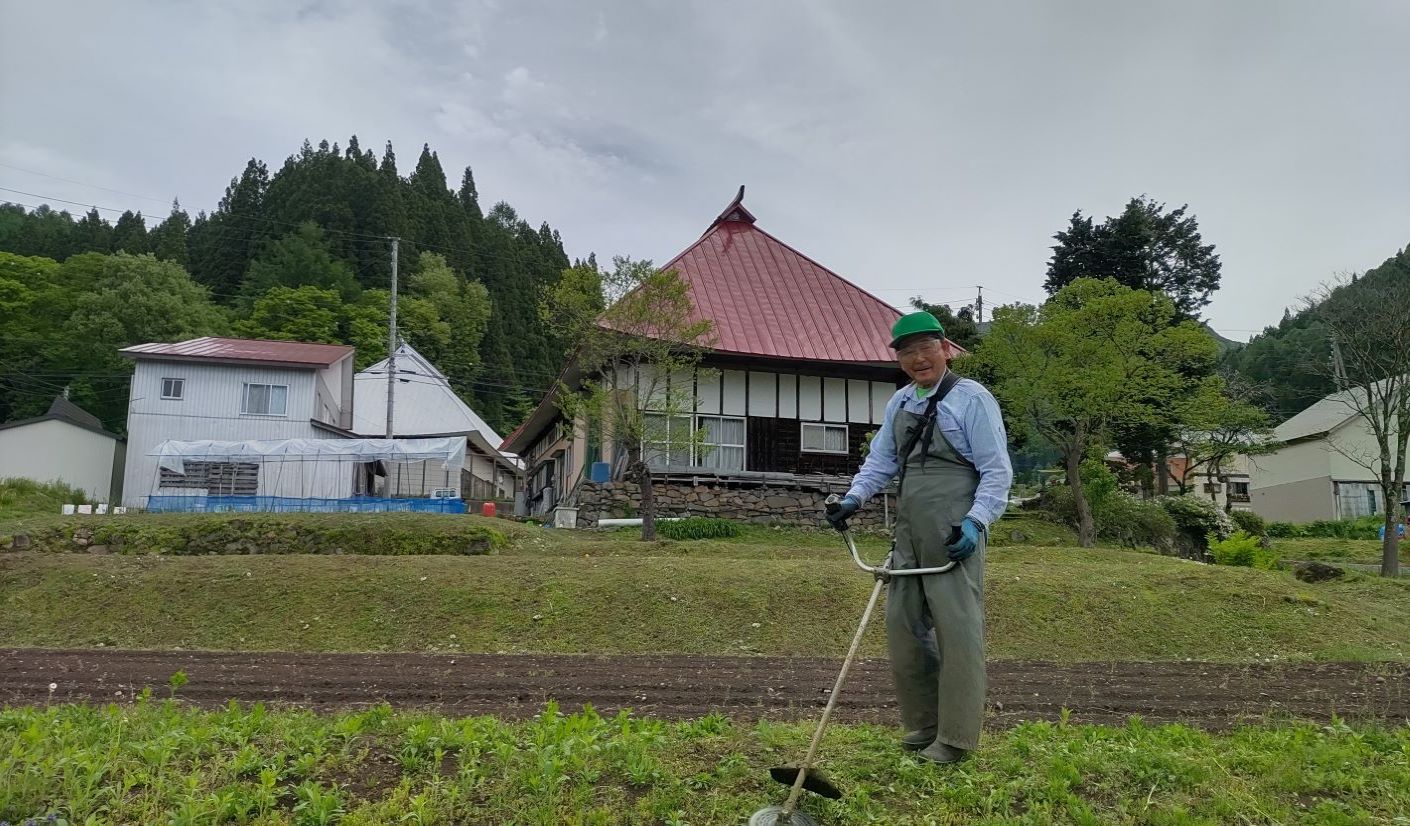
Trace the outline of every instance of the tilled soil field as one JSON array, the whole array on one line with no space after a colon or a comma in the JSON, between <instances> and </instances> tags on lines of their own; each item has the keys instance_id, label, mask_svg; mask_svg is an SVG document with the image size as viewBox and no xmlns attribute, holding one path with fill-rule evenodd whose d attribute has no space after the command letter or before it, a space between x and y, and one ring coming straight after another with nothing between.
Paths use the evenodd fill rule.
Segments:
<instances>
[{"instance_id":1,"label":"tilled soil field","mask_svg":"<svg viewBox=\"0 0 1410 826\"><path fill-rule=\"evenodd\" d=\"M737 719L796 719L816 716L826 701L840 662L821 658L658 656L331 654L14 649L0 651L0 703L15 705L54 702L128 702L146 686L165 697L170 676L182 670L190 681L177 691L184 701L208 707L234 700L334 710L356 708L385 701L399 708L419 708L457 715L493 714L512 719L534 715L551 699L567 712L589 703L605 714L629 707L636 715L675 719L699 717L714 710ZM1066 709L1075 723L1121 723L1136 715L1149 722L1181 722L1218 731L1248 720L1287 717L1327 720L1334 714L1350 720L1410 721L1410 664L1316 663L1281 665L1239 665L1200 663L1053 663L1000 661L989 666L991 724L1003 726L1027 720L1054 720ZM893 722L896 718L887 662L863 660L853 669L835 714L845 721Z\"/></svg>"}]
</instances>

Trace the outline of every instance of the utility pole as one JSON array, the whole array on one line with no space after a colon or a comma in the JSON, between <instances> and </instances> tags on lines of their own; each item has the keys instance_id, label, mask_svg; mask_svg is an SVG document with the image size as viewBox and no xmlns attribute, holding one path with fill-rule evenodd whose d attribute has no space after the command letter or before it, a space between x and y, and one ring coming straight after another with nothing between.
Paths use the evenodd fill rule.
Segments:
<instances>
[{"instance_id":1,"label":"utility pole","mask_svg":"<svg viewBox=\"0 0 1410 826\"><path fill-rule=\"evenodd\" d=\"M1345 390L1348 384L1343 360L1337 336L1334 334L1330 337L1331 341L1332 359L1335 383L1339 390Z\"/></svg>"},{"instance_id":2,"label":"utility pole","mask_svg":"<svg viewBox=\"0 0 1410 826\"><path fill-rule=\"evenodd\" d=\"M976 304L977 318L977 324L983 324L983 308L982 285L978 285L978 296Z\"/></svg>"},{"instance_id":3,"label":"utility pole","mask_svg":"<svg viewBox=\"0 0 1410 826\"><path fill-rule=\"evenodd\" d=\"M390 440L394 435L393 423L396 362L396 352L398 344L397 327L398 266L399 248L399 238L391 237L391 279L389 321L389 353L387 370L386 438Z\"/></svg>"}]
</instances>

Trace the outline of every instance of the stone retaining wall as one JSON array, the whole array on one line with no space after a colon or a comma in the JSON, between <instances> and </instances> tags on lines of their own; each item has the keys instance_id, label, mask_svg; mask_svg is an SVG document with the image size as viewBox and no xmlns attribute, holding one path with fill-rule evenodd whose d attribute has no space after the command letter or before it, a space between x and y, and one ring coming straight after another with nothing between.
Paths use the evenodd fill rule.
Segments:
<instances>
[{"instance_id":1,"label":"stone retaining wall","mask_svg":"<svg viewBox=\"0 0 1410 826\"><path fill-rule=\"evenodd\" d=\"M835 490L814 490L780 486L736 487L714 484L694 484L687 482L659 480L652 483L658 517L707 516L754 523L818 526L823 524L824 502L830 493L844 494L845 488L840 486ZM640 516L640 487L636 482L586 483L577 491L578 527L595 527L599 518L624 518ZM874 498L851 522L858 527L884 529L888 511L894 519L894 498L888 493Z\"/></svg>"}]
</instances>

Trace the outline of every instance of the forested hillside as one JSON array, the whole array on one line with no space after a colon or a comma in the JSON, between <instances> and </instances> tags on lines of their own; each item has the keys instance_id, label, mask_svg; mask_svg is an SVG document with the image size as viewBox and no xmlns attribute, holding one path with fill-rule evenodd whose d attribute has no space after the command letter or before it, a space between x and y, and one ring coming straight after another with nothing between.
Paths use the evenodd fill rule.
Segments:
<instances>
[{"instance_id":1,"label":"forested hillside","mask_svg":"<svg viewBox=\"0 0 1410 826\"><path fill-rule=\"evenodd\" d=\"M119 431L123 425L130 365L113 351L133 343L215 334L356 344L359 368L385 357L392 235L401 238L399 325L403 336L446 373L453 388L502 433L516 424L553 380L564 356L564 343L538 320L538 296L570 263L557 232L544 223L535 230L503 201L484 211L469 167L452 192L436 153L424 146L412 173L401 175L390 143L379 158L352 138L346 146L307 143L272 174L264 162L252 158L213 210L191 216L178 204L160 221L99 206L74 217L67 211L31 199L0 207L0 421L39 413L67 385L73 398Z\"/></svg>"},{"instance_id":2,"label":"forested hillside","mask_svg":"<svg viewBox=\"0 0 1410 826\"><path fill-rule=\"evenodd\" d=\"M1273 414L1275 422L1284 420L1309 406L1334 390L1329 371L1324 368L1330 358L1330 333L1313 309L1305 309L1297 313L1286 312L1278 325L1267 329L1244 346L1227 354L1224 361L1227 367L1259 387L1264 402ZM1334 291L1327 301L1352 300L1356 292L1384 281L1410 278L1410 249L1405 249ZM1410 306L1405 311L1406 324L1410 326Z\"/></svg>"}]
</instances>

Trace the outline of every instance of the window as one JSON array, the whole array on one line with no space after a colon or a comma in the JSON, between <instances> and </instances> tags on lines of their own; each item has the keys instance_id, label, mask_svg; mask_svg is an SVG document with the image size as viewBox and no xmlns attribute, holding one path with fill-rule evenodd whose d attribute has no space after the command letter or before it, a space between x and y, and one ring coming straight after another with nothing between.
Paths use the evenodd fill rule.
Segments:
<instances>
[{"instance_id":1,"label":"window","mask_svg":"<svg viewBox=\"0 0 1410 826\"><path fill-rule=\"evenodd\" d=\"M657 413L646 413L643 444L644 458L649 466L659 468L670 466L692 466L691 443L694 427L693 417L689 415L668 416Z\"/></svg>"},{"instance_id":2,"label":"window","mask_svg":"<svg viewBox=\"0 0 1410 826\"><path fill-rule=\"evenodd\" d=\"M696 464L701 467L724 470L745 470L745 440L746 428L745 419L739 418L712 416L697 416L698 429L704 431Z\"/></svg>"},{"instance_id":3,"label":"window","mask_svg":"<svg viewBox=\"0 0 1410 826\"><path fill-rule=\"evenodd\" d=\"M162 378L161 398L171 400L179 400L183 398L184 390L184 379L180 378Z\"/></svg>"},{"instance_id":4,"label":"window","mask_svg":"<svg viewBox=\"0 0 1410 826\"><path fill-rule=\"evenodd\" d=\"M805 422L801 424L802 430L802 452L812 453L848 454L848 426L839 424L828 424Z\"/></svg>"},{"instance_id":5,"label":"window","mask_svg":"<svg viewBox=\"0 0 1410 826\"><path fill-rule=\"evenodd\" d=\"M740 417L675 415L670 417L657 413L646 413L646 437L643 444L644 456L649 466L657 468L671 467L691 467L721 470L745 470L746 419ZM692 445L696 432L701 436L698 445Z\"/></svg>"},{"instance_id":6,"label":"window","mask_svg":"<svg viewBox=\"0 0 1410 826\"><path fill-rule=\"evenodd\" d=\"M1229 483L1229 500L1237 502L1248 502L1250 498L1250 483L1245 481L1233 481Z\"/></svg>"},{"instance_id":7,"label":"window","mask_svg":"<svg viewBox=\"0 0 1410 826\"><path fill-rule=\"evenodd\" d=\"M282 385L254 384L246 383L244 387L241 414L253 415L286 416L288 386Z\"/></svg>"}]
</instances>

